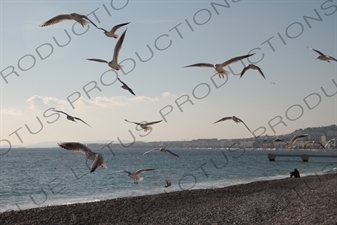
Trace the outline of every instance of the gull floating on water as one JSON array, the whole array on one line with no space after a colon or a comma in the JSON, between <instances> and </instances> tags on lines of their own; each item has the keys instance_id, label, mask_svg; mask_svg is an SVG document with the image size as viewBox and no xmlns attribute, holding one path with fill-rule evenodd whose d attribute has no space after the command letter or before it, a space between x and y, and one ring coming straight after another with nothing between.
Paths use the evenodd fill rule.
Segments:
<instances>
[{"instance_id":1,"label":"gull floating on water","mask_svg":"<svg viewBox=\"0 0 337 225\"><path fill-rule=\"evenodd\" d=\"M84 145L80 143L74 142L65 142L63 143L58 143L59 146L67 150L80 152L84 154L85 154L87 159L93 160L93 162L90 168L90 173L94 172L95 171L97 167L101 166L102 167L107 168L106 164L104 162L102 155L98 153L92 152L89 148Z\"/></svg>"},{"instance_id":2,"label":"gull floating on water","mask_svg":"<svg viewBox=\"0 0 337 225\"><path fill-rule=\"evenodd\" d=\"M70 13L72 14L62 14L54 17L45 22L38 26L43 27L48 26L59 23L66 20L74 20L81 24L82 26L83 27L88 24L90 23L97 27L87 16L75 13Z\"/></svg>"},{"instance_id":3,"label":"gull floating on water","mask_svg":"<svg viewBox=\"0 0 337 225\"><path fill-rule=\"evenodd\" d=\"M319 55L321 55L316 58L323 61L326 61L330 63L330 59L331 60L337 61L336 59L331 56L323 54L323 53L319 51L309 47L306 48L310 48L308 49L312 50L318 53Z\"/></svg>"},{"instance_id":4,"label":"gull floating on water","mask_svg":"<svg viewBox=\"0 0 337 225\"><path fill-rule=\"evenodd\" d=\"M272 141L275 142L284 142L287 146L287 148L292 148L294 143L298 140L297 139L301 138L306 137L309 135L307 134L303 134L295 136L288 142L287 142L279 138L278 138Z\"/></svg>"},{"instance_id":5,"label":"gull floating on water","mask_svg":"<svg viewBox=\"0 0 337 225\"><path fill-rule=\"evenodd\" d=\"M159 148L151 150L150 150L143 153L143 155L147 154L151 152L155 152L159 151L160 152L165 152L163 153L167 152L176 157L180 157L178 155L165 148Z\"/></svg>"},{"instance_id":6,"label":"gull floating on water","mask_svg":"<svg viewBox=\"0 0 337 225\"><path fill-rule=\"evenodd\" d=\"M306 143L303 148L304 148L308 145L310 145L319 144L324 150L325 148L325 147L321 142L317 141L310 141Z\"/></svg>"},{"instance_id":7,"label":"gull floating on water","mask_svg":"<svg viewBox=\"0 0 337 225\"><path fill-rule=\"evenodd\" d=\"M254 52L253 54L251 54L235 57L228 60L220 64L201 63L198 63L186 66L183 68L192 67L210 67L215 69L214 73L219 75L220 78L224 78L225 74L227 76L230 72L223 69L223 67L225 67L229 65L245 58L247 58L255 54Z\"/></svg>"},{"instance_id":8,"label":"gull floating on water","mask_svg":"<svg viewBox=\"0 0 337 225\"><path fill-rule=\"evenodd\" d=\"M135 94L132 89L127 86L129 85L127 85L118 78L118 79L123 85L120 87L122 88L129 91L129 92L135 96Z\"/></svg>"},{"instance_id":9,"label":"gull floating on water","mask_svg":"<svg viewBox=\"0 0 337 225\"><path fill-rule=\"evenodd\" d=\"M108 31L103 28L97 28L104 31L104 33L107 37L118 38L119 36L120 35L114 33L118 30L116 29L118 29L123 26L127 25L131 22L126 22L128 23L124 23L116 25L109 31Z\"/></svg>"},{"instance_id":10,"label":"gull floating on water","mask_svg":"<svg viewBox=\"0 0 337 225\"><path fill-rule=\"evenodd\" d=\"M156 169L140 169L132 173L128 171L123 170L119 171L115 171L118 172L123 172L128 173L128 176L132 179L134 180L134 184L138 184L138 181L142 181L143 179L143 177L137 176L140 174L144 172L155 170Z\"/></svg>"},{"instance_id":11,"label":"gull floating on water","mask_svg":"<svg viewBox=\"0 0 337 225\"><path fill-rule=\"evenodd\" d=\"M57 110L53 110L56 112L62 113L66 115L68 120L76 122L75 120L77 120L81 121L90 127L91 127L91 126L81 119L77 117L74 117L62 111Z\"/></svg>"},{"instance_id":12,"label":"gull floating on water","mask_svg":"<svg viewBox=\"0 0 337 225\"><path fill-rule=\"evenodd\" d=\"M241 78L248 69L253 69L258 70L263 77L265 79L266 79L261 69L257 66L253 64L250 64L242 70L240 77Z\"/></svg>"},{"instance_id":13,"label":"gull floating on water","mask_svg":"<svg viewBox=\"0 0 337 225\"><path fill-rule=\"evenodd\" d=\"M144 128L145 133L148 129L150 129L152 128L148 126L154 124L161 122L163 120L151 122L147 123L148 122L144 123L141 123L129 121L125 119L126 122L133 123L139 125L143 130Z\"/></svg>"},{"instance_id":14,"label":"gull floating on water","mask_svg":"<svg viewBox=\"0 0 337 225\"><path fill-rule=\"evenodd\" d=\"M87 60L99 62L103 63L107 63L111 68L118 71L119 70L122 68L122 65L119 65L118 62L118 56L120 52L125 36L127 29L126 29L118 40L116 44L114 49L112 61L109 62L105 60L93 58L87 58Z\"/></svg>"},{"instance_id":15,"label":"gull floating on water","mask_svg":"<svg viewBox=\"0 0 337 225\"><path fill-rule=\"evenodd\" d=\"M165 188L169 187L170 185L171 187L171 182L169 182L166 178L166 181Z\"/></svg>"}]
</instances>

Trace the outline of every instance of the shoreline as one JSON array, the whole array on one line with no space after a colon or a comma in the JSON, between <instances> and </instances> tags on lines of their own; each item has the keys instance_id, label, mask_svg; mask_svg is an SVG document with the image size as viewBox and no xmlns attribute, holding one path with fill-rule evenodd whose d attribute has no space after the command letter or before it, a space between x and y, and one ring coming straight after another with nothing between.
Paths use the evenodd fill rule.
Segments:
<instances>
[{"instance_id":1,"label":"shoreline","mask_svg":"<svg viewBox=\"0 0 337 225\"><path fill-rule=\"evenodd\" d=\"M123 197L86 203L77 203L65 205L59 205L28 209L20 211L9 211L0 213L0 224L44 224L48 223L55 224L180 224L231 224L235 223L242 224L259 224L263 223L274 224L337 224L337 173L322 175L311 175L300 178L287 178L271 180L255 181L248 183L233 185L222 188L175 191L159 194L129 197Z\"/></svg>"}]
</instances>

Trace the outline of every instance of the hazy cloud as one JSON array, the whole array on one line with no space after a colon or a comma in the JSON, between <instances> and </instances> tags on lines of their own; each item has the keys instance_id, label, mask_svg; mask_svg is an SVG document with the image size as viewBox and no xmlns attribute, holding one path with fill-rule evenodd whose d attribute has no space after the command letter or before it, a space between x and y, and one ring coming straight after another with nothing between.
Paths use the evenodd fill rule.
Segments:
<instances>
[{"instance_id":1,"label":"hazy cloud","mask_svg":"<svg viewBox=\"0 0 337 225\"><path fill-rule=\"evenodd\" d=\"M22 115L22 112L20 110L12 108L4 108L6 109L1 109L1 111L0 111L2 115L13 115L15 116Z\"/></svg>"},{"instance_id":2,"label":"hazy cloud","mask_svg":"<svg viewBox=\"0 0 337 225\"><path fill-rule=\"evenodd\" d=\"M176 97L178 96L169 92L163 92L162 95L164 97Z\"/></svg>"}]
</instances>

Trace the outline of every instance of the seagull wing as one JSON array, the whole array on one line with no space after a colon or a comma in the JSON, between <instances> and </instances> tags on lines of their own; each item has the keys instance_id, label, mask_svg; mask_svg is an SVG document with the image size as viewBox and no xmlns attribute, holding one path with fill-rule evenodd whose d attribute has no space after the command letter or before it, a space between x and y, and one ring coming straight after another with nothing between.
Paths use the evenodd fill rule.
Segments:
<instances>
[{"instance_id":1,"label":"seagull wing","mask_svg":"<svg viewBox=\"0 0 337 225\"><path fill-rule=\"evenodd\" d=\"M325 148L327 148L331 142L335 139L337 138L333 138L327 142L324 147Z\"/></svg>"},{"instance_id":2,"label":"seagull wing","mask_svg":"<svg viewBox=\"0 0 337 225\"><path fill-rule=\"evenodd\" d=\"M115 46L113 54L113 58L112 61L118 62L118 56L120 52L125 36L127 29L125 29L125 30L121 36L118 40Z\"/></svg>"},{"instance_id":3,"label":"seagull wing","mask_svg":"<svg viewBox=\"0 0 337 225\"><path fill-rule=\"evenodd\" d=\"M107 168L107 167L104 162L103 159L103 158L100 154L96 153L95 156L95 157L92 164L90 170L91 168L90 173L91 173L95 171L97 167L101 166L105 168Z\"/></svg>"},{"instance_id":4,"label":"seagull wing","mask_svg":"<svg viewBox=\"0 0 337 225\"><path fill-rule=\"evenodd\" d=\"M81 121L90 127L91 127L91 126L81 119L77 117L73 117L73 118Z\"/></svg>"},{"instance_id":5,"label":"seagull wing","mask_svg":"<svg viewBox=\"0 0 337 225\"><path fill-rule=\"evenodd\" d=\"M294 136L289 143L292 145L293 144L297 141L297 139L301 138L306 137L309 135L307 134L300 134L302 135Z\"/></svg>"},{"instance_id":6,"label":"seagull wing","mask_svg":"<svg viewBox=\"0 0 337 225\"><path fill-rule=\"evenodd\" d=\"M320 142L318 141L314 142L318 144L324 149L325 149L325 146Z\"/></svg>"},{"instance_id":7,"label":"seagull wing","mask_svg":"<svg viewBox=\"0 0 337 225\"><path fill-rule=\"evenodd\" d=\"M87 16L83 15L82 14L83 18L85 18L87 20L98 29L101 29L99 28L98 27L98 26L90 20Z\"/></svg>"},{"instance_id":8,"label":"seagull wing","mask_svg":"<svg viewBox=\"0 0 337 225\"><path fill-rule=\"evenodd\" d=\"M329 56L331 60L337 61L336 59L331 56Z\"/></svg>"},{"instance_id":9,"label":"seagull wing","mask_svg":"<svg viewBox=\"0 0 337 225\"><path fill-rule=\"evenodd\" d=\"M259 69L261 68L256 66L256 68L260 73L263 77L265 79L266 79L261 69Z\"/></svg>"},{"instance_id":10,"label":"seagull wing","mask_svg":"<svg viewBox=\"0 0 337 225\"><path fill-rule=\"evenodd\" d=\"M248 65L247 67L244 68L241 73L240 78L241 78L248 69L250 69Z\"/></svg>"},{"instance_id":11,"label":"seagull wing","mask_svg":"<svg viewBox=\"0 0 337 225\"><path fill-rule=\"evenodd\" d=\"M150 125L155 124L163 121L161 120L159 121L157 121L146 123L146 125Z\"/></svg>"},{"instance_id":12,"label":"seagull wing","mask_svg":"<svg viewBox=\"0 0 337 225\"><path fill-rule=\"evenodd\" d=\"M140 123L129 121L125 119L126 122L133 123L138 125L142 124Z\"/></svg>"},{"instance_id":13,"label":"seagull wing","mask_svg":"<svg viewBox=\"0 0 337 225\"><path fill-rule=\"evenodd\" d=\"M62 111L56 110L53 111L57 112L62 113L68 116L71 116L66 113Z\"/></svg>"},{"instance_id":14,"label":"seagull wing","mask_svg":"<svg viewBox=\"0 0 337 225\"><path fill-rule=\"evenodd\" d=\"M311 142L313 141L310 141L306 143L303 147L304 148L308 145L313 143Z\"/></svg>"},{"instance_id":15,"label":"seagull wing","mask_svg":"<svg viewBox=\"0 0 337 225\"><path fill-rule=\"evenodd\" d=\"M131 22L126 22L128 23L124 23L116 25L113 27L112 28L110 31L110 33L115 33L117 30L118 29L123 26L127 25Z\"/></svg>"},{"instance_id":16,"label":"seagull wing","mask_svg":"<svg viewBox=\"0 0 337 225\"><path fill-rule=\"evenodd\" d=\"M63 14L56 16L43 23L40 25L38 26L43 27L48 26L61 22L65 20L71 20L71 18L69 14Z\"/></svg>"},{"instance_id":17,"label":"seagull wing","mask_svg":"<svg viewBox=\"0 0 337 225\"><path fill-rule=\"evenodd\" d=\"M227 120L232 119L234 118L231 117L225 117L221 119L213 123L213 124Z\"/></svg>"},{"instance_id":18,"label":"seagull wing","mask_svg":"<svg viewBox=\"0 0 337 225\"><path fill-rule=\"evenodd\" d=\"M283 142L287 144L287 142L279 138L276 139L272 141L275 142Z\"/></svg>"},{"instance_id":19,"label":"seagull wing","mask_svg":"<svg viewBox=\"0 0 337 225\"><path fill-rule=\"evenodd\" d=\"M243 123L246 128L252 133L248 126L240 119L238 118L241 123Z\"/></svg>"},{"instance_id":20,"label":"seagull wing","mask_svg":"<svg viewBox=\"0 0 337 225\"><path fill-rule=\"evenodd\" d=\"M214 65L209 63L197 63L195 64L189 65L184 67L184 68L191 67L209 67L214 68Z\"/></svg>"},{"instance_id":21,"label":"seagull wing","mask_svg":"<svg viewBox=\"0 0 337 225\"><path fill-rule=\"evenodd\" d=\"M118 78L119 81L126 87L129 92L135 96L135 94L131 88L126 84L123 82Z\"/></svg>"},{"instance_id":22,"label":"seagull wing","mask_svg":"<svg viewBox=\"0 0 337 225\"><path fill-rule=\"evenodd\" d=\"M107 63L107 64L109 63L105 60L93 58L87 58L87 60L99 62L103 63Z\"/></svg>"},{"instance_id":23,"label":"seagull wing","mask_svg":"<svg viewBox=\"0 0 337 225\"><path fill-rule=\"evenodd\" d=\"M62 148L66 149L67 150L80 152L86 155L87 157L93 154L94 154L89 148L82 144L77 142L66 142L62 143L58 143L58 145Z\"/></svg>"},{"instance_id":24,"label":"seagull wing","mask_svg":"<svg viewBox=\"0 0 337 225\"><path fill-rule=\"evenodd\" d=\"M178 155L174 153L167 149L165 150L174 156L176 157L180 157Z\"/></svg>"},{"instance_id":25,"label":"seagull wing","mask_svg":"<svg viewBox=\"0 0 337 225\"><path fill-rule=\"evenodd\" d=\"M144 172L155 170L156 169L140 169L136 171L135 170L134 174L137 175Z\"/></svg>"},{"instance_id":26,"label":"seagull wing","mask_svg":"<svg viewBox=\"0 0 337 225\"><path fill-rule=\"evenodd\" d=\"M143 153L143 155L147 154L151 152L159 151L161 149L154 149L147 151Z\"/></svg>"},{"instance_id":27,"label":"seagull wing","mask_svg":"<svg viewBox=\"0 0 337 225\"><path fill-rule=\"evenodd\" d=\"M236 62L245 58L247 58L255 54L255 53L251 54L235 57L230 59L222 63L221 66L224 67Z\"/></svg>"},{"instance_id":28,"label":"seagull wing","mask_svg":"<svg viewBox=\"0 0 337 225\"><path fill-rule=\"evenodd\" d=\"M326 55L321 52L312 48L308 47L307 48L316 52L322 56L324 56Z\"/></svg>"}]
</instances>

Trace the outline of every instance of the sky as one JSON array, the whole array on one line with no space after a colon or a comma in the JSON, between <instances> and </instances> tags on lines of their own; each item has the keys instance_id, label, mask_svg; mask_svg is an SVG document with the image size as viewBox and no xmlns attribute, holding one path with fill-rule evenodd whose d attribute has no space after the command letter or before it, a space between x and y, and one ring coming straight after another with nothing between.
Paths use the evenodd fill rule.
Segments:
<instances>
[{"instance_id":1,"label":"sky","mask_svg":"<svg viewBox=\"0 0 337 225\"><path fill-rule=\"evenodd\" d=\"M0 106L1 110L0 125L0 146L6 148L10 146L26 146L42 142L65 142L105 142L132 141L132 134L137 141L175 141L208 138L228 139L252 137L251 133L241 124L230 121L212 124L225 116L239 116L256 135L281 135L302 128L331 125L337 123L337 62L328 63L317 59L318 54L306 47L314 48L337 59L337 1L256 1L252 0L230 1L126 1L29 1L1 0L0 26ZM123 65L123 71L112 71L107 64L89 61L85 58L98 58L111 61L114 47L118 39L106 37L103 32L91 25L83 27L74 21L65 21L46 27L38 26L56 15L71 13L86 14L97 26L109 30L116 24L131 22L117 31L120 36L127 27L126 35L119 56L119 63ZM224 69L232 71L225 79L213 74L214 68L184 67L188 65L202 62L215 64L249 53L256 54ZM128 123L124 119L136 122L164 120L153 125L151 132L145 132L134 124ZM66 119L65 115L52 113L52 108L63 111L88 123L90 127L79 121L75 123ZM266 78L262 77L257 70L249 70L240 78L242 69L252 63L260 67ZM136 96L121 88L121 84L116 80L117 76L135 92Z\"/></svg>"}]
</instances>

